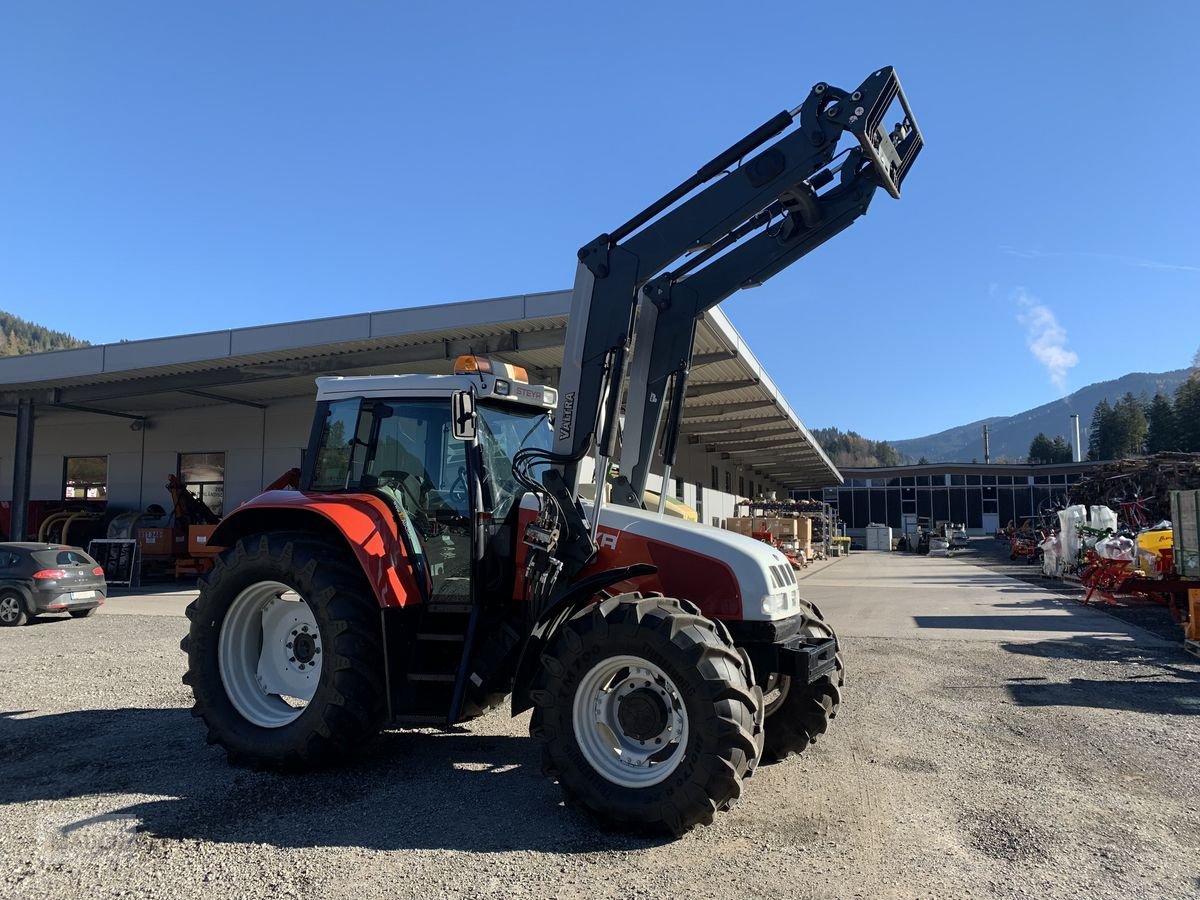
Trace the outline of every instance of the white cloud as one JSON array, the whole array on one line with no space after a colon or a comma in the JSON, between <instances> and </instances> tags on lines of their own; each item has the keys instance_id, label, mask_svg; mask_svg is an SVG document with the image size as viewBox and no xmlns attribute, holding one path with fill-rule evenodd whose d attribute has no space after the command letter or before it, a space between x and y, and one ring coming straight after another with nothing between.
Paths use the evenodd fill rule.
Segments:
<instances>
[{"instance_id":1,"label":"white cloud","mask_svg":"<svg viewBox=\"0 0 1200 900\"><path fill-rule=\"evenodd\" d=\"M1066 379L1068 372L1078 364L1079 356L1067 347L1067 333L1051 309L1021 287L1012 295L1019 308L1017 320L1025 328L1027 346L1032 354L1046 370L1050 380L1062 394L1066 393Z\"/></svg>"},{"instance_id":2,"label":"white cloud","mask_svg":"<svg viewBox=\"0 0 1200 900\"><path fill-rule=\"evenodd\" d=\"M1164 271L1174 271L1194 273L1200 273L1200 266L1146 259L1115 254L1080 251L1046 251L1005 246L1000 248L1002 253L1024 259L1080 258L1104 261L1132 267Z\"/></svg>"}]
</instances>

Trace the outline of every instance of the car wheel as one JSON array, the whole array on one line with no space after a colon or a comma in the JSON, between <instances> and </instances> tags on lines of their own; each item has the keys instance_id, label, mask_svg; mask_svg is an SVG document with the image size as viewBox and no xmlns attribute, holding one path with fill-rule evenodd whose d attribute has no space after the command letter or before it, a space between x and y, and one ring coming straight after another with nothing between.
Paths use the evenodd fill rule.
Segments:
<instances>
[{"instance_id":1,"label":"car wheel","mask_svg":"<svg viewBox=\"0 0 1200 900\"><path fill-rule=\"evenodd\" d=\"M91 607L86 609L69 610L69 615L73 618L81 619L90 617L94 615L98 608L99 607Z\"/></svg>"},{"instance_id":2,"label":"car wheel","mask_svg":"<svg viewBox=\"0 0 1200 900\"><path fill-rule=\"evenodd\" d=\"M26 611L23 599L18 593L10 591L0 594L0 626L7 626L12 627L24 625L30 618Z\"/></svg>"}]
</instances>

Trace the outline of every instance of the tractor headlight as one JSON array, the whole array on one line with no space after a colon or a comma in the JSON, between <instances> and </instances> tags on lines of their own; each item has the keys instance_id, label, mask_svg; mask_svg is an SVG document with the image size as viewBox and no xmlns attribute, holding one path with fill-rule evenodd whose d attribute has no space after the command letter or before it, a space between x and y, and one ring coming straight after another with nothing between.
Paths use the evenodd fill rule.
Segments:
<instances>
[{"instance_id":1,"label":"tractor headlight","mask_svg":"<svg viewBox=\"0 0 1200 900\"><path fill-rule=\"evenodd\" d=\"M781 617L799 609L799 603L798 590L791 590L783 592L770 594L762 599L762 612L764 616L773 617Z\"/></svg>"}]
</instances>

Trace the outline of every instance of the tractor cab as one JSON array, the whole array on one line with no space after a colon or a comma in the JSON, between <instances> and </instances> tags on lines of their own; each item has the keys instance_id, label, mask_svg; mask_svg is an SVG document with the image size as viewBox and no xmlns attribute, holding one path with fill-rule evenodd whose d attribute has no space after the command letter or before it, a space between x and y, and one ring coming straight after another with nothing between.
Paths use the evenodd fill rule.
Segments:
<instances>
[{"instance_id":1,"label":"tractor cab","mask_svg":"<svg viewBox=\"0 0 1200 900\"><path fill-rule=\"evenodd\" d=\"M472 570L475 563L489 558L493 585L513 552L512 525L523 489L513 476L513 458L519 450L551 446L551 415L558 398L554 389L528 384L525 369L473 356L459 357L453 376L399 375L318 378L317 411L299 487L306 493L366 493L385 500L395 511L424 600L471 603L473 576L490 574ZM470 397L470 439L464 439L463 422L456 424L455 399Z\"/></svg>"}]
</instances>

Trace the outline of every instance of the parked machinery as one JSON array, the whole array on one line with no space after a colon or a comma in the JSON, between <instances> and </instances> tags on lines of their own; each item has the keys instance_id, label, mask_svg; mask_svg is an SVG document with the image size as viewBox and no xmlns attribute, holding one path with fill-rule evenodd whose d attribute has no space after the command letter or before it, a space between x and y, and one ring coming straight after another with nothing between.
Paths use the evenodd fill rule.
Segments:
<instances>
[{"instance_id":1,"label":"parked machinery","mask_svg":"<svg viewBox=\"0 0 1200 900\"><path fill-rule=\"evenodd\" d=\"M881 186L895 197L923 143L893 69L885 67L852 92L818 83L801 106L773 118L632 219L581 248L559 390L528 384L523 372L493 360L465 356L452 374L318 378L317 410L299 490L267 493L228 514L211 539L226 548L189 611L190 632L183 642L197 715L234 762L294 769L340 761L388 722L457 723L511 698L513 714L532 709L530 732L542 747L545 768L571 799L614 826L682 833L733 805L759 760L801 751L827 728L839 705L842 668L833 629L799 591L786 557L764 543L646 511L642 502L651 465L660 462L670 480L697 320L739 288L760 284L855 222ZM589 503L579 495L581 463L594 451L599 486L618 457L621 475ZM895 104L902 119L890 132L882 121ZM858 141L839 153L843 134ZM626 393L623 437L619 404Z\"/></svg>"}]
</instances>

